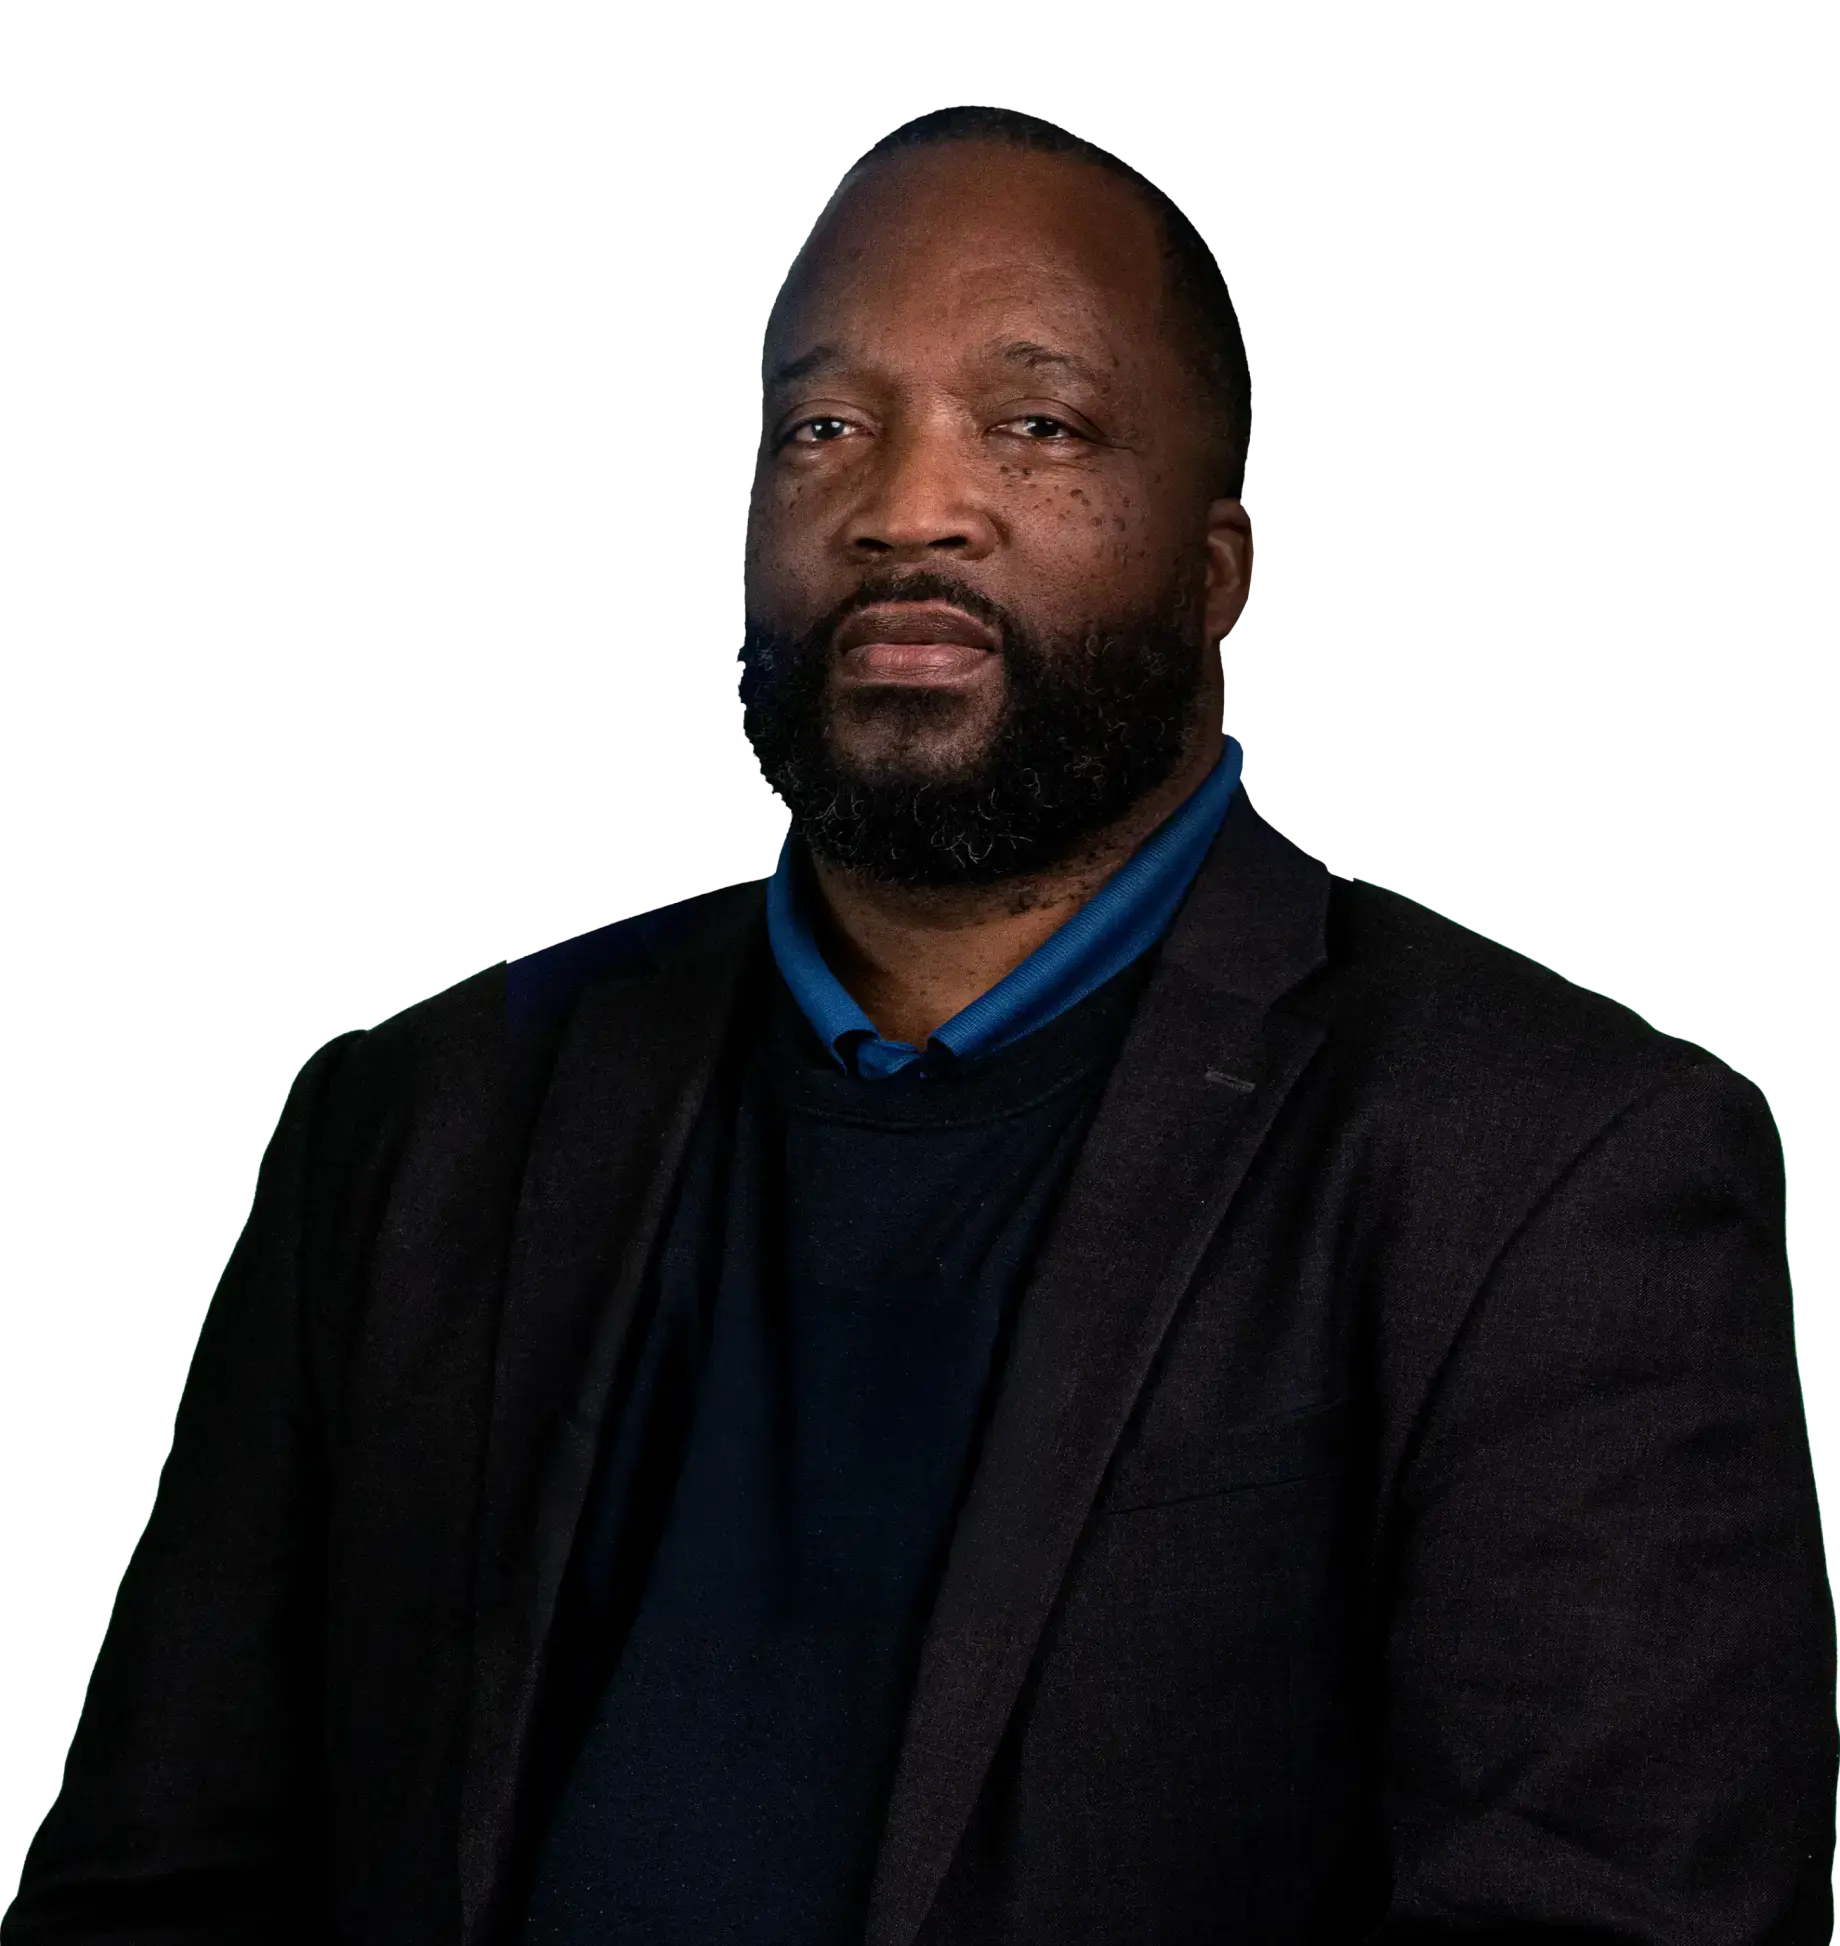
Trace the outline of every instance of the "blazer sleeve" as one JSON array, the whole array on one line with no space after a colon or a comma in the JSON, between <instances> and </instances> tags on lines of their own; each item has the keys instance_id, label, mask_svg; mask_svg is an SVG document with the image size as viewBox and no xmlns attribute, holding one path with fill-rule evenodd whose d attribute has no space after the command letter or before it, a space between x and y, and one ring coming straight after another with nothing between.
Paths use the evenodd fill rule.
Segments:
<instances>
[{"instance_id":1,"label":"blazer sleeve","mask_svg":"<svg viewBox=\"0 0 1840 1946\"><path fill-rule=\"evenodd\" d=\"M1779 1147L1766 1105L1752 1085L1712 1062L1661 1086L1615 1117L1537 1203L1482 1284L1432 1395L1402 1482L1384 1633L1382 1793L1393 1883L1384 1946L1442 1942L1617 1942L1632 1946L1796 1946L1830 1939L1835 1756L1833 1625L1794 1354Z\"/></svg>"},{"instance_id":2,"label":"blazer sleeve","mask_svg":"<svg viewBox=\"0 0 1840 1946\"><path fill-rule=\"evenodd\" d=\"M56 1940L160 1946L262 1946L326 1936L315 1907L316 1704L325 1530L323 1468L305 1311L303 1240L317 1110L349 1040L325 1048L300 1074L264 1160L251 1214L207 1313L178 1412L153 1511L120 1587L55 1803L29 1851L17 1897L0 1926L4 1946Z\"/></svg>"}]
</instances>

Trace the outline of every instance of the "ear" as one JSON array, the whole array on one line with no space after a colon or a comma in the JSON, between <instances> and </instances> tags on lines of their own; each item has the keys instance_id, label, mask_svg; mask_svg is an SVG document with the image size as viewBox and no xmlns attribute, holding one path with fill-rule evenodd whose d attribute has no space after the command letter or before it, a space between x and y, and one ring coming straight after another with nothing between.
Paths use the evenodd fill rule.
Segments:
<instances>
[{"instance_id":1,"label":"ear","mask_svg":"<svg viewBox=\"0 0 1840 1946\"><path fill-rule=\"evenodd\" d=\"M1206 637L1209 642L1221 642L1243 623L1253 596L1258 565L1253 510L1242 500L1215 500L1208 507L1208 606L1206 610Z\"/></svg>"}]
</instances>

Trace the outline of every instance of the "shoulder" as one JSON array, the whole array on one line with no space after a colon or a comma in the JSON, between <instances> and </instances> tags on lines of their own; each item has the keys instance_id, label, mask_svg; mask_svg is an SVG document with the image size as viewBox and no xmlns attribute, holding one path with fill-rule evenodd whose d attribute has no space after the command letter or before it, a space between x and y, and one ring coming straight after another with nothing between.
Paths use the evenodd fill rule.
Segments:
<instances>
[{"instance_id":1,"label":"shoulder","mask_svg":"<svg viewBox=\"0 0 1840 1946\"><path fill-rule=\"evenodd\" d=\"M1781 1259L1782 1165L1775 1127L1759 1090L1704 1048L1657 1030L1632 1010L1395 894L1364 884L1336 883L1329 899L1326 964L1282 1003L1323 1029L1313 1073L1294 1104L1309 1154L1313 1206L1375 1295L1371 1321L1389 1452L1397 1462L1418 1410L1485 1290L1494 1288L1503 1337L1529 1356L1571 1334L1593 1341L1615 1331L1676 1331L1755 1301L1749 1272L1710 1282L1681 1258L1684 1240L1714 1231L1743 1236L1770 1277ZM1513 1359L1484 1361L1492 1385L1512 1389Z\"/></svg>"},{"instance_id":2,"label":"shoulder","mask_svg":"<svg viewBox=\"0 0 1840 1946\"><path fill-rule=\"evenodd\" d=\"M406 1122L454 1129L515 1121L540 1089L561 1034L582 995L593 987L673 972L712 955L738 952L764 909L764 884L758 881L727 887L622 920L475 974L366 1030L342 1036L315 1055L295 1087L300 1106L348 1132L402 1129Z\"/></svg>"},{"instance_id":3,"label":"shoulder","mask_svg":"<svg viewBox=\"0 0 1840 1946\"><path fill-rule=\"evenodd\" d=\"M504 1003L513 1031L527 1031L564 1017L585 987L608 980L642 976L735 949L764 912L765 881L752 881L716 890L610 924L512 962L504 969Z\"/></svg>"},{"instance_id":4,"label":"shoulder","mask_svg":"<svg viewBox=\"0 0 1840 1946\"><path fill-rule=\"evenodd\" d=\"M1711 1060L1702 1048L1659 1032L1628 1006L1573 983L1551 969L1396 893L1359 881L1332 881L1327 932L1330 973L1350 1009L1369 1029L1436 1058L1454 1054L1551 1065L1575 1060L1583 1065Z\"/></svg>"},{"instance_id":5,"label":"shoulder","mask_svg":"<svg viewBox=\"0 0 1840 1946\"><path fill-rule=\"evenodd\" d=\"M1705 1048L1659 1031L1631 1009L1392 892L1359 882L1335 881L1329 901L1326 966L1286 1004L1322 1022L1333 1084L1370 1162L1400 1177L1438 1181L1445 1193L1497 1199L1513 1184L1519 1195L1551 1180L1618 1121L1654 1096L1701 1104L1715 1118L1738 1111L1753 1128L1769 1119L1758 1092Z\"/></svg>"}]
</instances>

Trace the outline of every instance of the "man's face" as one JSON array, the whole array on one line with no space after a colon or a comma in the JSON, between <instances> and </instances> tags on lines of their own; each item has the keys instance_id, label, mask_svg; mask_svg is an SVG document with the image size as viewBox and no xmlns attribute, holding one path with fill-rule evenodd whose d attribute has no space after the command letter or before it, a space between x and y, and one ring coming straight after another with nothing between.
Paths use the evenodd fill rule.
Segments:
<instances>
[{"instance_id":1,"label":"man's face","mask_svg":"<svg viewBox=\"0 0 1840 1946\"><path fill-rule=\"evenodd\" d=\"M914 151L876 164L840 192L796 266L769 330L763 437L750 515L743 692L761 764L819 854L884 878L936 883L998 878L1051 862L1170 775L1194 731L1223 612L1220 502L1212 505L1202 401L1170 338L1156 224L1130 187L1082 160L969 141Z\"/></svg>"}]
</instances>

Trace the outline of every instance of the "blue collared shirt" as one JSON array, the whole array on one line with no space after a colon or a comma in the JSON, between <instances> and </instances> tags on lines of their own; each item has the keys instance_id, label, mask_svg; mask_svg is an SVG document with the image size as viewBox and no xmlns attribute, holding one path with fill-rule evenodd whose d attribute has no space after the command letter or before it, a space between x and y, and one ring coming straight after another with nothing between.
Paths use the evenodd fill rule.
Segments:
<instances>
[{"instance_id":1,"label":"blue collared shirt","mask_svg":"<svg viewBox=\"0 0 1840 1946\"><path fill-rule=\"evenodd\" d=\"M1242 747L1231 737L1212 772L1089 901L1006 977L937 1029L929 1044L963 1060L995 1051L1053 1020L1131 964L1159 940L1178 909L1220 826L1241 775ZM832 972L819 949L809 910L809 891L790 835L767 888L767 916L771 947L781 975L822 1043L844 1070L872 1080L895 1074L921 1058L921 1048L885 1039Z\"/></svg>"}]
</instances>

